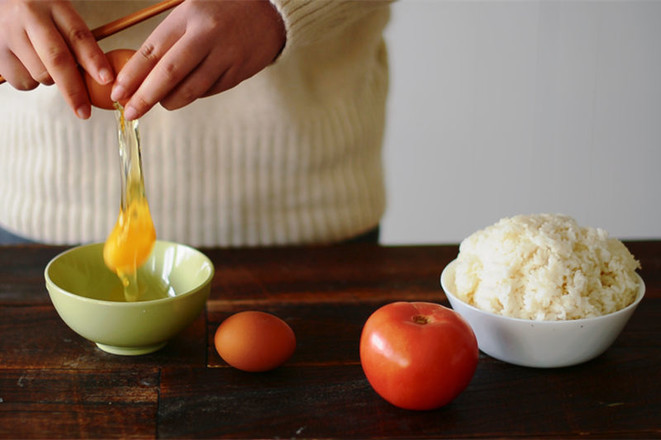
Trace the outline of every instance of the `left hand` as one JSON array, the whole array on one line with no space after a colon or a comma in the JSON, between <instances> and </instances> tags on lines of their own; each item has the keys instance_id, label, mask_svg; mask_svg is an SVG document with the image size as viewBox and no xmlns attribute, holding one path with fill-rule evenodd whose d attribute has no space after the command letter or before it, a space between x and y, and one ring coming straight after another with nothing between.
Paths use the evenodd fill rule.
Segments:
<instances>
[{"instance_id":1,"label":"left hand","mask_svg":"<svg viewBox=\"0 0 661 440\"><path fill-rule=\"evenodd\" d=\"M49 85L56 84L68 104L80 119L89 119L91 110L88 94L76 60L99 84L109 84L113 79L111 67L88 27L68 0L0 0L0 71L9 84L19 90L32 90L40 84Z\"/></svg>"},{"instance_id":2,"label":"left hand","mask_svg":"<svg viewBox=\"0 0 661 440\"><path fill-rule=\"evenodd\" d=\"M150 35L118 75L111 95L114 102L130 97L124 109L126 119L136 119L147 113L157 102L169 110L181 108L198 99L225 91L257 73L272 63L283 48L285 41L285 29L281 17L268 0L227 1L223 0L187 0L175 9Z\"/></svg>"}]
</instances>

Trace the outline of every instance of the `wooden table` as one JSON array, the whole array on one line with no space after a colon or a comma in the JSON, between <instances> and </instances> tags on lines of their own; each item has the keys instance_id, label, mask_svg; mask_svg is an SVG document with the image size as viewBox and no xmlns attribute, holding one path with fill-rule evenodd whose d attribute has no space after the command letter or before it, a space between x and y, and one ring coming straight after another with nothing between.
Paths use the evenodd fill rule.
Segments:
<instances>
[{"instance_id":1,"label":"wooden table","mask_svg":"<svg viewBox=\"0 0 661 440\"><path fill-rule=\"evenodd\" d=\"M406 411L389 405L372 391L359 364L358 345L362 324L378 306L397 300L423 300L447 303L438 281L441 270L457 254L457 246L382 247L362 244L325 247L229 250L206 250L217 269L207 310L185 331L158 353L137 357L123 357L106 354L70 330L57 316L44 288L43 269L49 260L64 248L37 246L0 247L0 438L187 438L220 437L245 438L402 438L476 437L661 438L661 242L632 242L626 244L642 263L648 293L621 336L603 356L582 365L559 369L533 369L510 365L482 355L472 383L454 402L438 410L425 412ZM231 313L248 309L272 312L289 322L298 336L297 351L287 364L269 373L245 373L226 366L213 349L212 338L219 323Z\"/></svg>"}]
</instances>

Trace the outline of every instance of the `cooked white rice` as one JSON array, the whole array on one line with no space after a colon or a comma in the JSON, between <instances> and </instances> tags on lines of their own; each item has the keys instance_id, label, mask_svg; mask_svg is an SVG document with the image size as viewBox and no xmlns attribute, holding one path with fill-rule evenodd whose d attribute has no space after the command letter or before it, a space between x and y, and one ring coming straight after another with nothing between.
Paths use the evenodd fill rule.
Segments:
<instances>
[{"instance_id":1,"label":"cooked white rice","mask_svg":"<svg viewBox=\"0 0 661 440\"><path fill-rule=\"evenodd\" d=\"M536 320L568 320L599 316L620 310L634 301L639 287L636 272L640 265L621 241L609 237L607 232L601 229L579 226L573 218L564 215L538 214L505 218L493 225L474 233L462 242L456 264L455 281L455 295L468 303L486 311L517 318Z\"/></svg>"}]
</instances>

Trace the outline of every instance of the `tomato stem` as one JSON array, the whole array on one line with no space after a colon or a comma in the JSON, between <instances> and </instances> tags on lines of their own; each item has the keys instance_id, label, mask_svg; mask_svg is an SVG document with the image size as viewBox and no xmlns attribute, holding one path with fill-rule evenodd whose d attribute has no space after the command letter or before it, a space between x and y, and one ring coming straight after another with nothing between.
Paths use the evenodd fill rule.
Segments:
<instances>
[{"instance_id":1,"label":"tomato stem","mask_svg":"<svg viewBox=\"0 0 661 440\"><path fill-rule=\"evenodd\" d=\"M425 325L429 323L429 319L426 317L421 315L417 315L412 318L412 319L414 323L421 325Z\"/></svg>"}]
</instances>

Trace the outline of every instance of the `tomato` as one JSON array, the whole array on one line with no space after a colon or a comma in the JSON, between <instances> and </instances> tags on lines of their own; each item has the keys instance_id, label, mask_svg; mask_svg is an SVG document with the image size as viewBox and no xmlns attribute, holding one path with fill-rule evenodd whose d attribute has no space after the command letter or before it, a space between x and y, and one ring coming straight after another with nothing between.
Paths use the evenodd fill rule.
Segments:
<instances>
[{"instance_id":1,"label":"tomato","mask_svg":"<svg viewBox=\"0 0 661 440\"><path fill-rule=\"evenodd\" d=\"M392 404L405 409L418 410L427 410L441 407L453 400L467 387L475 372L479 354L476 338L469 324L454 311L439 304L420 302L395 302L379 308L366 321L360 339L360 359L363 370L370 384L379 395Z\"/></svg>"},{"instance_id":2,"label":"tomato","mask_svg":"<svg viewBox=\"0 0 661 440\"><path fill-rule=\"evenodd\" d=\"M91 104L97 107L110 110L114 110L114 104L110 97L113 83L102 85L98 83L85 71L84 76ZM115 75L121 70L135 52L134 50L128 49L118 49L107 52L106 55L114 71Z\"/></svg>"},{"instance_id":3,"label":"tomato","mask_svg":"<svg viewBox=\"0 0 661 440\"><path fill-rule=\"evenodd\" d=\"M251 372L261 372L270 370L279 366L289 359L295 350L296 340L294 332L286 322L274 315L257 311L245 311L234 314L222 322L216 331L214 341L217 352L228 364L238 369Z\"/></svg>"}]
</instances>

